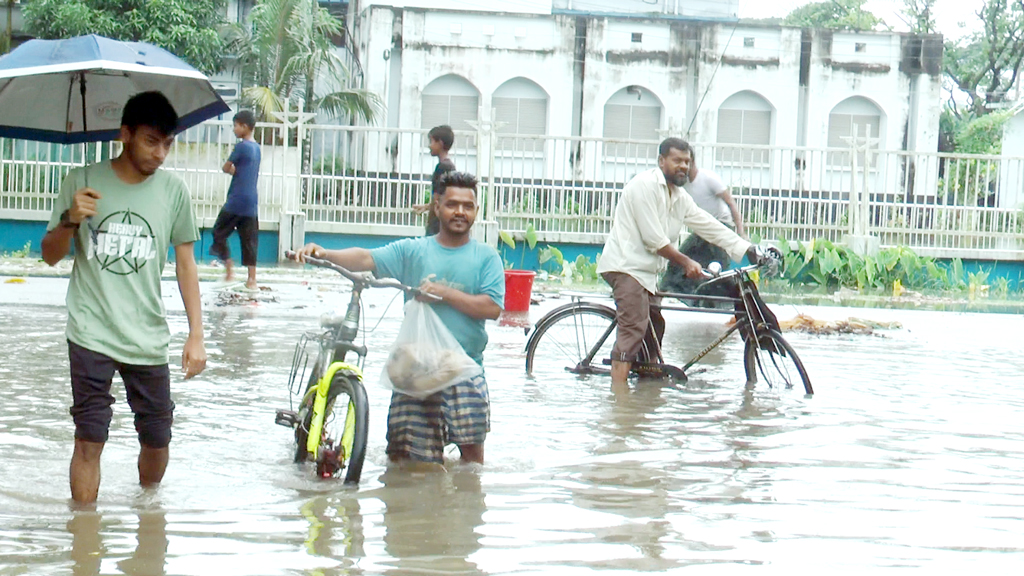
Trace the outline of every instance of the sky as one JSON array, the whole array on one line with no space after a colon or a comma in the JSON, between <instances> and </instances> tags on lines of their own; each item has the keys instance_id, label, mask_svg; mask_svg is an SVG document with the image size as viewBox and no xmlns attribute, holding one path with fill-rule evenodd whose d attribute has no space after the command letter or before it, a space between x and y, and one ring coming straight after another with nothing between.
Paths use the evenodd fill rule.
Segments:
<instances>
[{"instance_id":1,"label":"sky","mask_svg":"<svg viewBox=\"0 0 1024 576\"><path fill-rule=\"evenodd\" d=\"M946 38L955 39L978 27L976 13L983 4L983 0L937 0L934 10L937 28ZM810 0L739 0L739 18L750 18L784 17L793 9L808 3ZM902 0L867 0L865 8L880 17L895 30L905 31L906 27L898 16L903 5ZM968 23L967 29L958 27L960 22Z\"/></svg>"}]
</instances>

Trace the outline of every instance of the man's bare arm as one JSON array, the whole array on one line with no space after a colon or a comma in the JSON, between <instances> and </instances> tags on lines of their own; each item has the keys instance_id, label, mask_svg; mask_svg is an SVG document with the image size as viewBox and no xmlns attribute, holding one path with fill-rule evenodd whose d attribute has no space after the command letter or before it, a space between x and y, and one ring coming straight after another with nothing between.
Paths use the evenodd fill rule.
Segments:
<instances>
[{"instance_id":1,"label":"man's bare arm","mask_svg":"<svg viewBox=\"0 0 1024 576\"><path fill-rule=\"evenodd\" d=\"M484 294L470 295L449 286L432 282L424 282L419 288L426 293L440 296L445 303L476 320L497 319L503 310L489 295ZM425 297L420 297L421 301L430 303L435 300Z\"/></svg>"},{"instance_id":2,"label":"man's bare arm","mask_svg":"<svg viewBox=\"0 0 1024 576\"><path fill-rule=\"evenodd\" d=\"M729 208L735 225L737 234L745 237L743 221L735 201L731 194L730 189L726 187L726 190L718 195L725 201Z\"/></svg>"},{"instance_id":3,"label":"man's bare arm","mask_svg":"<svg viewBox=\"0 0 1024 576\"><path fill-rule=\"evenodd\" d=\"M72 239L76 229L58 226L46 233L41 242L41 248L42 258L49 266L54 266L64 258L69 253Z\"/></svg>"},{"instance_id":4,"label":"man's bare arm","mask_svg":"<svg viewBox=\"0 0 1024 576\"><path fill-rule=\"evenodd\" d=\"M694 278L699 278L701 275L701 268L700 264L682 253L675 247L669 244L655 252L660 256L680 266L684 271L687 277Z\"/></svg>"},{"instance_id":5,"label":"man's bare arm","mask_svg":"<svg viewBox=\"0 0 1024 576\"><path fill-rule=\"evenodd\" d=\"M233 176L236 170L235 165L231 161L227 161L222 167L222 171Z\"/></svg>"},{"instance_id":6,"label":"man's bare arm","mask_svg":"<svg viewBox=\"0 0 1024 576\"><path fill-rule=\"evenodd\" d=\"M329 250L310 242L296 253L295 260L303 262L306 256L327 260L354 272L375 271L376 265L369 250L362 248L351 248L339 250Z\"/></svg>"}]
</instances>

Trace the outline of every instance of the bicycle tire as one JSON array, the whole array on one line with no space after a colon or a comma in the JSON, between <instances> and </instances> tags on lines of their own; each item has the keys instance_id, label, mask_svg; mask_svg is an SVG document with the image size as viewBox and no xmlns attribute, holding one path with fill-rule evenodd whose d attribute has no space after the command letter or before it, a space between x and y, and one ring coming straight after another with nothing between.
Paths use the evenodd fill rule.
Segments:
<instances>
[{"instance_id":1,"label":"bicycle tire","mask_svg":"<svg viewBox=\"0 0 1024 576\"><path fill-rule=\"evenodd\" d=\"M359 483L365 458L368 434L369 407L365 389L360 380L352 375L339 371L333 376L328 393L324 419L322 446L344 446L339 467L345 469L344 483L349 484ZM306 459L306 443L313 416L311 407L306 412L296 432L297 450L296 461L301 462ZM340 396L342 400L346 400L344 413L334 413ZM330 424L338 424L340 419L343 425L339 428Z\"/></svg>"},{"instance_id":2,"label":"bicycle tire","mask_svg":"<svg viewBox=\"0 0 1024 576\"><path fill-rule=\"evenodd\" d=\"M615 310L605 305L583 302L577 302L564 305L551 311L538 322L527 343L526 350L526 371L528 375L533 375L535 366L551 362L558 364L570 371L582 368L589 373L598 373L608 371L600 362L605 358L610 358L610 352L615 340L614 330L606 336L603 342L598 342L616 320ZM579 366L595 346L599 348L593 356L593 360L597 365Z\"/></svg>"},{"instance_id":3,"label":"bicycle tire","mask_svg":"<svg viewBox=\"0 0 1024 576\"><path fill-rule=\"evenodd\" d=\"M747 338L744 344L744 368L746 373L748 384L755 384L760 380L765 380L770 388L779 385L792 388L798 376L807 395L813 395L813 388L804 366L795 350L776 329L768 329L757 332L758 345L755 345L753 338Z\"/></svg>"}]
</instances>

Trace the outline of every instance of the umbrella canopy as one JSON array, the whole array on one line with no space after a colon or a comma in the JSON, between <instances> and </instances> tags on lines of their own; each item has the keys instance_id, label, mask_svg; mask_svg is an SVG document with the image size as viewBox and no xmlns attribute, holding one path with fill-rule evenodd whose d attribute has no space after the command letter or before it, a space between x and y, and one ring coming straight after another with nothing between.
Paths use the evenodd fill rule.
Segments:
<instances>
[{"instance_id":1,"label":"umbrella canopy","mask_svg":"<svg viewBox=\"0 0 1024 576\"><path fill-rule=\"evenodd\" d=\"M6 137L68 144L112 140L118 138L123 106L135 93L156 90L166 96L179 116L178 131L183 130L230 110L204 75L164 49L142 42L122 42L95 35L89 35L63 40L30 40L0 59L0 137Z\"/></svg>"}]
</instances>

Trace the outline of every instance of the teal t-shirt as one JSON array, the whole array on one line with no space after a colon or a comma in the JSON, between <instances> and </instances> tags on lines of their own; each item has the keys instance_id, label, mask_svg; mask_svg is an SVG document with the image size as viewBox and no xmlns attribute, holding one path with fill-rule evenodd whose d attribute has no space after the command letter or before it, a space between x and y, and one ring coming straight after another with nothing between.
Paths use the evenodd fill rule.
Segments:
<instances>
[{"instance_id":1,"label":"teal t-shirt","mask_svg":"<svg viewBox=\"0 0 1024 576\"><path fill-rule=\"evenodd\" d=\"M470 295L485 294L503 308L505 287L502 261L494 249L473 239L463 246L456 248L447 248L438 243L435 235L400 240L371 251L378 277L393 277L405 285L418 286L426 279L444 284ZM482 354L488 340L484 320L476 320L442 302L431 304L434 310L469 356L482 365Z\"/></svg>"},{"instance_id":2,"label":"teal t-shirt","mask_svg":"<svg viewBox=\"0 0 1024 576\"><path fill-rule=\"evenodd\" d=\"M49 231L59 224L60 214L70 208L74 193L85 185L88 170L88 185L103 197L97 201L98 214L81 224L74 238L74 262L66 300L68 309L67 338L76 344L124 363L143 365L167 364L170 334L165 315L160 280L170 246L197 241L199 236L187 187L181 179L161 169L141 183L132 185L121 181L107 161L73 170L65 177L48 226Z\"/></svg>"}]
</instances>

